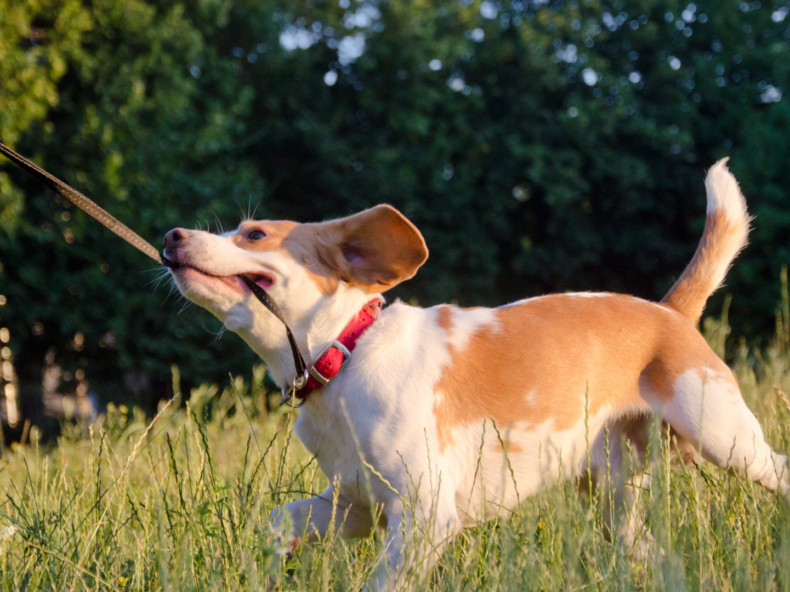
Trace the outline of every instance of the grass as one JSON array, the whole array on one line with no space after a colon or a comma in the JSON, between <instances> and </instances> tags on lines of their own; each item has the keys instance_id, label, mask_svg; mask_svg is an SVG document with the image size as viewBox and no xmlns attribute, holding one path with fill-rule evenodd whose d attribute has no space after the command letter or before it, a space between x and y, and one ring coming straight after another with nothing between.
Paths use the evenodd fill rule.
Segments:
<instances>
[{"instance_id":1,"label":"grass","mask_svg":"<svg viewBox=\"0 0 790 592\"><path fill-rule=\"evenodd\" d=\"M322 491L327 483L314 461L292 434L295 412L283 409L267 413L267 393L262 390L262 368L256 368L251 385L238 378L223 389L207 385L193 391L188 402L177 399L161 407L155 420L111 406L93 425L67 425L57 448L40 448L33 432L30 444L3 450L0 460L0 578L3 590L263 590L268 585L285 590L360 590L375 566L382 549L382 534L347 543L332 535L319 543L302 546L290 559L267 534L269 512L280 504ZM575 483L559 484L524 502L518 512L467 530L450 545L429 577L411 579L412 588L430 590L653 590L790 590L790 503L743 479L706 465L685 467L673 462L672 443L658 436L658 425L650 448L652 484L640 499L649 534L631 548L607 536L607 519L612 491L605 479L593 493ZM790 390L790 313L779 312L775 342L763 352L738 349L734 366L746 400L760 420L770 444L781 453L790 453L790 404L781 397ZM725 309L723 320L707 320L704 333L715 349L721 351L728 332Z\"/></svg>"}]
</instances>

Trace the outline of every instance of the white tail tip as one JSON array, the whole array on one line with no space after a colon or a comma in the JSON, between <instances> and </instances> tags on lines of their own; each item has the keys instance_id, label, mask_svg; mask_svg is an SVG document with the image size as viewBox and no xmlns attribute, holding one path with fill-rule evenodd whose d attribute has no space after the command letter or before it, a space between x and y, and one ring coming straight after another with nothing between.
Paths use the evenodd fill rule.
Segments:
<instances>
[{"instance_id":1,"label":"white tail tip","mask_svg":"<svg viewBox=\"0 0 790 592\"><path fill-rule=\"evenodd\" d=\"M723 211L730 220L744 219L748 217L745 199L740 191L738 183L734 177L729 171L726 165L729 158L723 158L713 165L708 172L705 182L707 193L707 213Z\"/></svg>"}]
</instances>

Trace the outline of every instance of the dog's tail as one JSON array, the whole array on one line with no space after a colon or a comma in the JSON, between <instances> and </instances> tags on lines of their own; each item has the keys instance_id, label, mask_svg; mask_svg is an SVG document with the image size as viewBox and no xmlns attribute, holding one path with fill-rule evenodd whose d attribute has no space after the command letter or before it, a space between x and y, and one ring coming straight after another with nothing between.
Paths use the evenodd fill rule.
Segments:
<instances>
[{"instance_id":1,"label":"dog's tail","mask_svg":"<svg viewBox=\"0 0 790 592\"><path fill-rule=\"evenodd\" d=\"M733 175L727 170L726 158L717 162L709 171L705 181L707 193L707 216L703 235L693 258L681 276L671 288L662 301L683 314L696 324L699 320L708 298L721 285L732 262L747 243L750 219L745 200Z\"/></svg>"}]
</instances>

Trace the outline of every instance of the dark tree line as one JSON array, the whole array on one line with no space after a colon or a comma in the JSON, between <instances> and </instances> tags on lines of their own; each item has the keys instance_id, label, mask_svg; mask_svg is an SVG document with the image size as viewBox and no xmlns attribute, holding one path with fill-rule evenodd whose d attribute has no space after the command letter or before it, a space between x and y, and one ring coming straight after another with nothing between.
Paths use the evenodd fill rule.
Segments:
<instances>
[{"instance_id":1,"label":"dark tree line","mask_svg":"<svg viewBox=\"0 0 790 592\"><path fill-rule=\"evenodd\" d=\"M254 209L258 217L312 221L348 214L383 201L399 208L424 232L432 256L417 277L390 294L425 305L456 299L461 305L495 305L537 294L569 290L613 290L659 299L691 257L704 223L704 169L728 154L756 220L751 245L728 276L728 286L709 306L718 313L725 291L735 294L730 314L735 333L756 341L771 334L779 296L778 269L788 261L790 110L785 96L790 63L788 3L716 1L689 4L669 0L537 2L294 1L210 0L39 0L30 3L0 0L0 123L2 139L93 198L156 245L171 226L231 227ZM145 257L5 163L0 170L0 324L9 329L9 343L22 401L40 397L42 370L55 363L74 378L80 369L100 400L149 401L168 392L171 364L178 364L186 385L225 379L228 372L246 373L256 360L239 339L224 334L207 312L187 308L161 284Z\"/></svg>"}]
</instances>

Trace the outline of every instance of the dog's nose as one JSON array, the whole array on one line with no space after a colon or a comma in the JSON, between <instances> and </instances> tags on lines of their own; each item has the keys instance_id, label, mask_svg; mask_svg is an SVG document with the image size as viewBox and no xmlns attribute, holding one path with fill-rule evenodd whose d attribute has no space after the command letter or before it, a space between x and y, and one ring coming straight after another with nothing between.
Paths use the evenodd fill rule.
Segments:
<instances>
[{"instance_id":1,"label":"dog's nose","mask_svg":"<svg viewBox=\"0 0 790 592\"><path fill-rule=\"evenodd\" d=\"M165 249L174 249L181 243L190 237L191 233L184 229L180 228L174 228L165 234L164 241L164 245Z\"/></svg>"}]
</instances>

